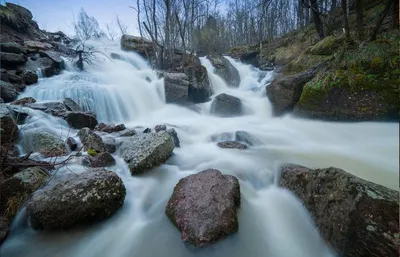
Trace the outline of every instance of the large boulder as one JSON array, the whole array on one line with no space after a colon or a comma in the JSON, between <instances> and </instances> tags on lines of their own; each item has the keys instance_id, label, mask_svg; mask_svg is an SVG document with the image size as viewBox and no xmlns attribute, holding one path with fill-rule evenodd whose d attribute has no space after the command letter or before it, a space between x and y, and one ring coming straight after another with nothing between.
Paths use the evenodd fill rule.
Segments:
<instances>
[{"instance_id":1,"label":"large boulder","mask_svg":"<svg viewBox=\"0 0 400 257\"><path fill-rule=\"evenodd\" d=\"M174 149L174 141L170 135L166 132L162 132L158 133L148 133L132 137L131 139L123 143L120 148L121 154L126 163L127 162L132 175L144 172L165 162L169 158L171 154Z\"/></svg>"},{"instance_id":2,"label":"large boulder","mask_svg":"<svg viewBox=\"0 0 400 257\"><path fill-rule=\"evenodd\" d=\"M68 111L64 103L60 102L46 102L44 103L35 103L29 104L31 103L26 103L25 106L30 108L32 109L39 110L57 117L65 118L67 115Z\"/></svg>"},{"instance_id":3,"label":"large boulder","mask_svg":"<svg viewBox=\"0 0 400 257\"><path fill-rule=\"evenodd\" d=\"M1 52L12 53L17 54L21 54L25 53L25 51L21 45L15 42L3 42L5 43L0 43L0 48Z\"/></svg>"},{"instance_id":4,"label":"large boulder","mask_svg":"<svg viewBox=\"0 0 400 257\"><path fill-rule=\"evenodd\" d=\"M166 208L166 214L173 224L179 229L183 241L190 243L198 247L205 246L215 242L229 235L238 231L237 209L240 205L240 186L238 180L234 176L221 174L218 170L209 169L186 177L181 179L176 186Z\"/></svg>"},{"instance_id":5,"label":"large boulder","mask_svg":"<svg viewBox=\"0 0 400 257\"><path fill-rule=\"evenodd\" d=\"M98 168L103 167L112 166L116 164L116 162L115 160L110 153L106 152L102 153L100 153L94 156L85 156L82 162L83 165L86 166L94 168Z\"/></svg>"},{"instance_id":6,"label":"large boulder","mask_svg":"<svg viewBox=\"0 0 400 257\"><path fill-rule=\"evenodd\" d=\"M113 172L101 169L99 170L89 170L82 173L77 176L72 176L58 183L46 187L36 192L27 203L27 213L31 226L35 229L47 229L51 230L58 229L66 229L81 225L86 225L101 221L113 215L123 205L126 193L125 187L121 179Z\"/></svg>"},{"instance_id":7,"label":"large boulder","mask_svg":"<svg viewBox=\"0 0 400 257\"><path fill-rule=\"evenodd\" d=\"M188 90L188 101L195 103L202 103L208 101L210 96L212 95L212 91L207 71L205 67L201 65L191 66L185 68L184 71L187 76L188 80L190 84Z\"/></svg>"},{"instance_id":8,"label":"large boulder","mask_svg":"<svg viewBox=\"0 0 400 257\"><path fill-rule=\"evenodd\" d=\"M53 60L47 57L41 57L36 56L34 57L30 57L22 68L30 71L35 72L39 69L45 77L50 77L54 75L58 74L59 70L57 68L56 70L56 65L53 61Z\"/></svg>"},{"instance_id":9,"label":"large boulder","mask_svg":"<svg viewBox=\"0 0 400 257\"><path fill-rule=\"evenodd\" d=\"M22 54L8 53L4 52L0 52L0 60L3 68L4 67L15 67L19 65L24 64L27 60L27 58Z\"/></svg>"},{"instance_id":10,"label":"large boulder","mask_svg":"<svg viewBox=\"0 0 400 257\"><path fill-rule=\"evenodd\" d=\"M18 93L13 84L0 80L0 99L1 97L4 101L5 102L10 102L16 99L18 95Z\"/></svg>"},{"instance_id":11,"label":"large boulder","mask_svg":"<svg viewBox=\"0 0 400 257\"><path fill-rule=\"evenodd\" d=\"M81 112L77 112L73 111L75 112L68 112L65 119L69 125L70 126L76 129L81 129L87 127L91 129L94 129L98 123L96 117L94 116L90 113Z\"/></svg>"},{"instance_id":12,"label":"large boulder","mask_svg":"<svg viewBox=\"0 0 400 257\"><path fill-rule=\"evenodd\" d=\"M5 145L12 144L17 141L19 133L19 129L15 120L13 114L12 110L5 104L0 104L0 137L1 145Z\"/></svg>"},{"instance_id":13,"label":"large boulder","mask_svg":"<svg viewBox=\"0 0 400 257\"><path fill-rule=\"evenodd\" d=\"M216 96L213 100L211 106L211 114L212 114L223 117L227 117L238 116L242 115L242 104L240 99L236 97L223 93L221 94Z\"/></svg>"},{"instance_id":14,"label":"large boulder","mask_svg":"<svg viewBox=\"0 0 400 257\"><path fill-rule=\"evenodd\" d=\"M21 76L23 81L26 85L30 85L34 84L38 82L38 76L36 72L28 70L27 70L23 72Z\"/></svg>"},{"instance_id":15,"label":"large boulder","mask_svg":"<svg viewBox=\"0 0 400 257\"><path fill-rule=\"evenodd\" d=\"M58 70L59 70L63 69L64 65L64 61L61 57L61 54L57 52L49 50L47 51L40 51L40 56L42 57L46 57L52 60L53 62L53 67Z\"/></svg>"},{"instance_id":16,"label":"large boulder","mask_svg":"<svg viewBox=\"0 0 400 257\"><path fill-rule=\"evenodd\" d=\"M127 51L134 51L136 52L145 58L149 58L147 57L153 58L154 54L152 42L142 38L129 35L123 35L121 38L121 49Z\"/></svg>"},{"instance_id":17,"label":"large boulder","mask_svg":"<svg viewBox=\"0 0 400 257\"><path fill-rule=\"evenodd\" d=\"M90 149L91 149L97 152L97 153L106 152L106 150L105 146L101 137L88 128L82 128L78 133L78 135L84 147L85 152L86 151Z\"/></svg>"},{"instance_id":18,"label":"large boulder","mask_svg":"<svg viewBox=\"0 0 400 257\"><path fill-rule=\"evenodd\" d=\"M32 167L25 169L9 178L4 180L0 184L0 214L4 214L7 219L11 220L16 214L19 208L29 196L32 193L46 182L49 177L49 173L45 170L39 167ZM5 213L1 213L4 209Z\"/></svg>"},{"instance_id":19,"label":"large boulder","mask_svg":"<svg viewBox=\"0 0 400 257\"><path fill-rule=\"evenodd\" d=\"M105 148L108 153L113 153L115 152L117 147L117 143L115 139L116 138L111 137L107 137L109 136L103 138L103 141Z\"/></svg>"},{"instance_id":20,"label":"large boulder","mask_svg":"<svg viewBox=\"0 0 400 257\"><path fill-rule=\"evenodd\" d=\"M376 256L398 256L400 247L399 236L399 195L397 191L358 178L340 169L334 167L314 170L299 166L288 166L283 168L280 185L293 191L302 201L313 217L323 237L340 256L353 257Z\"/></svg>"},{"instance_id":21,"label":"large boulder","mask_svg":"<svg viewBox=\"0 0 400 257\"><path fill-rule=\"evenodd\" d=\"M316 72L316 69L313 68L308 71L299 73L294 75L284 76L279 76L275 79L266 88L267 95L271 103L273 108L273 112L275 116L279 116L292 111L295 105L299 100L302 93L303 88L306 83L312 79Z\"/></svg>"},{"instance_id":22,"label":"large boulder","mask_svg":"<svg viewBox=\"0 0 400 257\"><path fill-rule=\"evenodd\" d=\"M31 131L27 130L23 135L24 139L23 144L24 149L29 152L38 152L45 157L50 157L63 156L67 154L67 149L65 144L61 137L46 131L41 131L35 130Z\"/></svg>"},{"instance_id":23,"label":"large boulder","mask_svg":"<svg viewBox=\"0 0 400 257\"><path fill-rule=\"evenodd\" d=\"M164 82L166 101L168 103L176 103L180 104L184 103L188 101L189 90L189 86L190 84L189 79L185 73L169 73L165 72L164 74L163 72L164 78Z\"/></svg>"},{"instance_id":24,"label":"large boulder","mask_svg":"<svg viewBox=\"0 0 400 257\"><path fill-rule=\"evenodd\" d=\"M223 79L224 79L228 86L234 87L238 87L240 84L240 76L238 71L226 58L221 55L213 54L207 56L207 59L209 59L215 69L215 73Z\"/></svg>"}]
</instances>

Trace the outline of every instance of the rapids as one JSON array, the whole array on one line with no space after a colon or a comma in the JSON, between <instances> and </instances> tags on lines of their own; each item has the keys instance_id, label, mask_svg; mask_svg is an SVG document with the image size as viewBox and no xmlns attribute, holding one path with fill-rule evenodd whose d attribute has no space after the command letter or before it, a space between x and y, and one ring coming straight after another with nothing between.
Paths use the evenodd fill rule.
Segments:
<instances>
[{"instance_id":1,"label":"rapids","mask_svg":"<svg viewBox=\"0 0 400 257\"><path fill-rule=\"evenodd\" d=\"M175 155L165 164L143 175L132 177L125 162L115 153L117 164L109 169L118 173L124 181L127 191L124 207L115 215L104 222L91 227L62 232L35 232L27 225L24 209L20 211L13 223L10 235L0 250L1 257L162 257L166 256L181 257L244 257L322 257L335 256L323 242L307 210L301 205L301 201L288 191L278 187L279 178L278 167L284 163L295 163L314 168L336 166L363 178L393 188L398 188L399 152L398 123L376 123L372 122L344 123L315 121L295 118L290 115L279 118L272 117L271 106L265 95L265 87L273 78L273 72L265 72L227 58L238 70L242 81L239 88L230 88L214 73L211 63L205 58L201 59L202 64L207 68L215 95L223 92L239 97L244 105L245 115L240 117L226 118L213 117L209 114L210 102L201 104L199 113L187 108L165 103L163 82L144 60L134 53L121 52L117 43L94 42L97 48L108 54L117 52L123 60L110 60L105 58L84 72L76 72L70 64L61 75L50 78L41 78L38 84L28 87L20 97L32 96L39 101L61 100L66 97L72 97L83 109L94 111L101 122L123 123L128 127L153 127L158 124L167 124L176 128L182 146L174 150ZM204 249L194 249L181 241L179 232L169 221L164 213L167 202L175 185L180 178L208 168L215 168L238 177L241 186L242 204L239 210L239 233ZM233 132L243 129L259 139L263 144L245 151L230 150L218 148L209 138L213 135L225 132ZM68 128L64 121L39 112L32 112L32 117L27 122L26 129L46 129L60 133L64 139L69 135L75 136L76 131ZM75 172L84 171L77 163L70 163L69 168ZM65 168L57 171L61 174L69 171Z\"/></svg>"}]
</instances>

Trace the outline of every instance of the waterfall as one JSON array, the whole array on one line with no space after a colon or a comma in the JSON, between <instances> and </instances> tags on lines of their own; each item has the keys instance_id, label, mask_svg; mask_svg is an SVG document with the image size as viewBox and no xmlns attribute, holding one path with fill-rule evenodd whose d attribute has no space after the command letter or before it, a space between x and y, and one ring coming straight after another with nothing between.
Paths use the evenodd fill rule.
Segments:
<instances>
[{"instance_id":1,"label":"waterfall","mask_svg":"<svg viewBox=\"0 0 400 257\"><path fill-rule=\"evenodd\" d=\"M221 118L210 115L209 110L210 102L199 105L202 111L198 113L187 108L165 103L163 81L138 54L121 51L115 43L97 42L96 47L109 55L114 52L120 56L120 60L103 59L83 72L68 69L58 76L41 79L37 85L28 87L20 97L31 96L40 101L59 101L66 97L72 97L83 109L95 111L100 121L125 123L127 127L152 127L158 124L168 124L175 127L182 145L174 150L174 155L165 164L142 176L132 177L124 160L115 153L117 164L109 169L114 171L123 179L127 192L124 206L118 214L98 225L64 232L35 232L27 226L21 225L13 230L0 251L1 257L72 257L111 257L145 256L160 257L166 256L183 257L240 257L244 256L259 257L328 257L335 256L323 242L310 215L297 197L276 185L280 164L295 163L314 168L333 166L342 168L363 178L394 188L398 188L399 124L370 122L352 123L338 123L299 119L290 115L273 118L270 104L265 94L265 88L274 76L274 72L265 72L228 58L232 65L239 71L241 82L239 88L231 88L216 74L210 62L205 58L201 58L201 63L207 68L214 94L211 98L221 93L231 94L241 99L244 106L244 115L239 117ZM179 231L172 225L164 214L166 205L174 187L180 178L210 168L214 168L237 177L240 182L242 202L239 212L239 232L212 246L202 249L191 249L181 241ZM211 137L223 133L233 133L240 130L246 131L258 139L262 144L245 151L233 151L219 148L211 141ZM49 118L36 126L51 126L54 131L66 129L60 120Z\"/></svg>"}]
</instances>

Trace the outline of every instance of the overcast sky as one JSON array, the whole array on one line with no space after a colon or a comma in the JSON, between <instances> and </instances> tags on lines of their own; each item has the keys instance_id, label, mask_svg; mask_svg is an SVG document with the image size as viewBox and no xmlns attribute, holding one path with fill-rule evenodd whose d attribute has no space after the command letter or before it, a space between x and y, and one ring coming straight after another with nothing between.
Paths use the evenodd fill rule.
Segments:
<instances>
[{"instance_id":1,"label":"overcast sky","mask_svg":"<svg viewBox=\"0 0 400 257\"><path fill-rule=\"evenodd\" d=\"M61 30L70 35L74 16L76 17L82 7L83 7L89 16L94 16L98 21L102 29L105 30L106 24L115 21L118 14L123 23L129 26L129 33L135 33L137 30L137 19L135 10L129 8L129 5L136 5L136 0L10 0L6 1L21 5L29 9L41 28L52 32ZM3 5L5 0L0 0Z\"/></svg>"}]
</instances>

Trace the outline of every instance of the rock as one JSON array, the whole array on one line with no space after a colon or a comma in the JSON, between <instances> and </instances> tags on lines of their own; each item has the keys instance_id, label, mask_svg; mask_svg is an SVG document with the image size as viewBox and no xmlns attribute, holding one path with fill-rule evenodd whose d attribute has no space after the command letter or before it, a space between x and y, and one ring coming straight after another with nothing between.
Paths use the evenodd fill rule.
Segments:
<instances>
[{"instance_id":1,"label":"rock","mask_svg":"<svg viewBox=\"0 0 400 257\"><path fill-rule=\"evenodd\" d=\"M134 51L141 55L142 57L146 58L151 57L149 58L154 58L154 54L152 42L142 38L129 35L123 35L121 38L121 49L127 51Z\"/></svg>"},{"instance_id":2,"label":"rock","mask_svg":"<svg viewBox=\"0 0 400 257\"><path fill-rule=\"evenodd\" d=\"M133 129L127 129L119 133L119 136L122 137L129 137L133 136L137 134L135 130Z\"/></svg>"},{"instance_id":3,"label":"rock","mask_svg":"<svg viewBox=\"0 0 400 257\"><path fill-rule=\"evenodd\" d=\"M1 145L12 144L17 141L19 133L19 129L14 119L13 114L9 107L5 104L0 104L0 117L1 131L0 135Z\"/></svg>"},{"instance_id":4,"label":"rock","mask_svg":"<svg viewBox=\"0 0 400 257\"><path fill-rule=\"evenodd\" d=\"M38 74L37 76L36 72L31 71L27 70L22 73L22 79L26 85L30 85L34 84L38 82Z\"/></svg>"},{"instance_id":5,"label":"rock","mask_svg":"<svg viewBox=\"0 0 400 257\"><path fill-rule=\"evenodd\" d=\"M1 246L3 242L4 242L8 235L9 229L9 223L6 217L0 216L0 246Z\"/></svg>"},{"instance_id":6,"label":"rock","mask_svg":"<svg viewBox=\"0 0 400 257\"><path fill-rule=\"evenodd\" d=\"M293 75L285 76L280 76L273 80L271 84L266 87L267 95L273 107L273 112L275 116L280 116L288 112L292 111L295 105L300 98L304 85L316 74L316 68L309 69L311 70Z\"/></svg>"},{"instance_id":7,"label":"rock","mask_svg":"<svg viewBox=\"0 0 400 257\"><path fill-rule=\"evenodd\" d=\"M293 191L303 202L305 206L311 213L323 237L340 256L352 257L375 256L398 256L399 243L399 196L398 192L356 177L340 169L332 167L325 169L312 170L304 167L294 166L283 167L281 178L281 185Z\"/></svg>"},{"instance_id":8,"label":"rock","mask_svg":"<svg viewBox=\"0 0 400 257\"><path fill-rule=\"evenodd\" d=\"M236 141L238 141L244 143L249 146L255 146L264 144L260 141L260 140L249 133L245 131L236 131L235 133L235 137Z\"/></svg>"},{"instance_id":9,"label":"rock","mask_svg":"<svg viewBox=\"0 0 400 257\"><path fill-rule=\"evenodd\" d=\"M25 97L20 99L19 99L11 103L13 105L24 105L28 103L31 104L31 103L35 103L37 101L32 97Z\"/></svg>"},{"instance_id":10,"label":"rock","mask_svg":"<svg viewBox=\"0 0 400 257\"><path fill-rule=\"evenodd\" d=\"M22 54L18 54L10 53L0 52L0 60L3 68L4 67L15 67L19 65L23 64L27 61L26 57Z\"/></svg>"},{"instance_id":11,"label":"rock","mask_svg":"<svg viewBox=\"0 0 400 257\"><path fill-rule=\"evenodd\" d=\"M102 138L88 128L82 128L78 133L78 135L84 147L85 152L89 149L91 149L97 152L97 153L106 152L106 149L103 142Z\"/></svg>"},{"instance_id":12,"label":"rock","mask_svg":"<svg viewBox=\"0 0 400 257\"><path fill-rule=\"evenodd\" d=\"M108 153L114 153L116 150L116 140L114 138L110 137L107 137L103 138L103 141L105 148Z\"/></svg>"},{"instance_id":13,"label":"rock","mask_svg":"<svg viewBox=\"0 0 400 257\"><path fill-rule=\"evenodd\" d=\"M60 229L66 229L82 225L86 225L101 221L113 215L123 205L126 193L125 187L121 179L113 172L101 169L89 170L75 176L70 177L54 185L50 185L35 193L27 203L27 213L31 226L35 229L47 229L51 230Z\"/></svg>"},{"instance_id":14,"label":"rock","mask_svg":"<svg viewBox=\"0 0 400 257\"><path fill-rule=\"evenodd\" d=\"M26 131L23 136L30 139L24 139L24 147L26 151L31 152L38 152L45 157L51 157L62 156L67 155L67 150L64 141L58 136L53 134L46 131L33 131Z\"/></svg>"},{"instance_id":15,"label":"rock","mask_svg":"<svg viewBox=\"0 0 400 257\"><path fill-rule=\"evenodd\" d=\"M183 103L187 102L189 93L189 87L190 83L186 74L182 73L169 73L165 72L164 75L164 82L166 101L168 103Z\"/></svg>"},{"instance_id":16,"label":"rock","mask_svg":"<svg viewBox=\"0 0 400 257\"><path fill-rule=\"evenodd\" d=\"M209 59L215 69L215 73L223 79L224 79L228 86L235 87L239 87L240 83L240 76L238 70L224 57L220 55L212 54L207 56L207 59Z\"/></svg>"},{"instance_id":17,"label":"rock","mask_svg":"<svg viewBox=\"0 0 400 257\"><path fill-rule=\"evenodd\" d=\"M10 102L16 99L18 94L13 84L0 80L0 96L4 101L5 102Z\"/></svg>"},{"instance_id":18,"label":"rock","mask_svg":"<svg viewBox=\"0 0 400 257\"><path fill-rule=\"evenodd\" d=\"M244 150L248 148L247 145L241 143L236 141L225 141L223 142L219 142L218 141L217 146L221 148L234 149Z\"/></svg>"},{"instance_id":19,"label":"rock","mask_svg":"<svg viewBox=\"0 0 400 257\"><path fill-rule=\"evenodd\" d=\"M110 153L106 152L102 153L100 153L94 156L95 157L89 156L85 156L84 160L83 161L83 165L86 166L94 168L106 167L107 166L112 166L116 164L116 162L115 160Z\"/></svg>"},{"instance_id":20,"label":"rock","mask_svg":"<svg viewBox=\"0 0 400 257\"><path fill-rule=\"evenodd\" d=\"M48 50L52 48L51 44L50 44L43 42L36 41L30 40L26 40L28 41L24 41L24 46L30 51L39 52L41 50Z\"/></svg>"},{"instance_id":21,"label":"rock","mask_svg":"<svg viewBox=\"0 0 400 257\"><path fill-rule=\"evenodd\" d=\"M114 125L116 124L111 123L109 124L101 123L95 128L99 131L105 132L108 133L119 132L125 130L126 128L124 124Z\"/></svg>"},{"instance_id":22,"label":"rock","mask_svg":"<svg viewBox=\"0 0 400 257\"><path fill-rule=\"evenodd\" d=\"M30 103L25 104L25 106L36 110L39 110L57 117L65 118L68 112L66 106L61 102L46 102L44 103L36 103L28 104Z\"/></svg>"},{"instance_id":23,"label":"rock","mask_svg":"<svg viewBox=\"0 0 400 257\"><path fill-rule=\"evenodd\" d=\"M16 88L18 92L21 86L23 89L23 86L21 85L23 82L22 78L18 75L16 70L8 70L3 78L6 78L7 81L12 83L15 84L15 88Z\"/></svg>"},{"instance_id":24,"label":"rock","mask_svg":"<svg viewBox=\"0 0 400 257\"><path fill-rule=\"evenodd\" d=\"M242 115L242 104L240 99L236 97L224 93L217 95L213 100L211 106L211 114L212 114L223 117L227 117L238 116Z\"/></svg>"},{"instance_id":25,"label":"rock","mask_svg":"<svg viewBox=\"0 0 400 257\"><path fill-rule=\"evenodd\" d=\"M16 215L19 208L25 201L29 196L32 193L46 182L50 175L43 169L39 167L31 167L26 169L25 169L20 172L15 174L11 177L5 180L0 183L0 209L5 211L6 218L11 220Z\"/></svg>"},{"instance_id":26,"label":"rock","mask_svg":"<svg viewBox=\"0 0 400 257\"><path fill-rule=\"evenodd\" d=\"M176 133L175 129L171 128L172 129L168 129L167 132L172 138L174 142L174 146L176 147L180 147L180 141L178 137L177 132Z\"/></svg>"},{"instance_id":27,"label":"rock","mask_svg":"<svg viewBox=\"0 0 400 257\"><path fill-rule=\"evenodd\" d=\"M156 133L163 131L166 131L167 129L166 125L156 125L154 129Z\"/></svg>"},{"instance_id":28,"label":"rock","mask_svg":"<svg viewBox=\"0 0 400 257\"><path fill-rule=\"evenodd\" d=\"M151 133L151 129L150 128L146 128L143 132L144 133Z\"/></svg>"},{"instance_id":29,"label":"rock","mask_svg":"<svg viewBox=\"0 0 400 257\"><path fill-rule=\"evenodd\" d=\"M68 111L77 112L79 112L83 110L80 107L73 99L69 98L65 98L63 101L63 102L66 107Z\"/></svg>"},{"instance_id":30,"label":"rock","mask_svg":"<svg viewBox=\"0 0 400 257\"><path fill-rule=\"evenodd\" d=\"M190 83L188 91L188 100L194 103L202 103L208 101L210 96L212 95L212 91L208 75L207 70L204 66L200 65L196 66L190 66L184 69L187 76L189 83Z\"/></svg>"},{"instance_id":31,"label":"rock","mask_svg":"<svg viewBox=\"0 0 400 257\"><path fill-rule=\"evenodd\" d=\"M26 119L29 115L29 110L22 108L19 106L13 105L9 105L9 108L12 114L14 121L19 125L21 125L25 123Z\"/></svg>"},{"instance_id":32,"label":"rock","mask_svg":"<svg viewBox=\"0 0 400 257\"><path fill-rule=\"evenodd\" d=\"M71 137L68 137L66 141L66 143L69 147L71 151L75 151L77 149L78 145L75 139Z\"/></svg>"},{"instance_id":33,"label":"rock","mask_svg":"<svg viewBox=\"0 0 400 257\"><path fill-rule=\"evenodd\" d=\"M231 133L226 132L219 134L215 134L211 136L211 141L214 142L219 142L230 141L234 141L236 140L234 135Z\"/></svg>"},{"instance_id":34,"label":"rock","mask_svg":"<svg viewBox=\"0 0 400 257\"><path fill-rule=\"evenodd\" d=\"M0 43L0 48L1 52L10 53L18 54L22 54L25 53L25 52L21 45L15 42L6 42L4 43Z\"/></svg>"},{"instance_id":35,"label":"rock","mask_svg":"<svg viewBox=\"0 0 400 257\"><path fill-rule=\"evenodd\" d=\"M166 208L166 214L173 224L179 229L183 241L190 243L198 247L206 246L224 238L229 235L238 231L237 209L240 205L240 186L238 180L234 176L228 175L223 175L217 170L210 169L186 177L181 179L175 188Z\"/></svg>"},{"instance_id":36,"label":"rock","mask_svg":"<svg viewBox=\"0 0 400 257\"><path fill-rule=\"evenodd\" d=\"M23 69L31 71L36 73L37 70L40 70L45 77L50 77L54 75L58 74L59 70L57 70L54 63L50 58L46 57L40 57L33 56L35 57L30 57L23 67Z\"/></svg>"},{"instance_id":37,"label":"rock","mask_svg":"<svg viewBox=\"0 0 400 257\"><path fill-rule=\"evenodd\" d=\"M122 143L120 150L122 158L127 162L132 175L135 175L141 173L159 165L165 162L169 158L171 154L174 149L174 142L172 138L168 133L164 132L165 133L153 133L143 134L133 137L128 141Z\"/></svg>"},{"instance_id":38,"label":"rock","mask_svg":"<svg viewBox=\"0 0 400 257\"><path fill-rule=\"evenodd\" d=\"M66 120L69 125L70 126L76 129L81 129L87 127L91 129L94 129L98 123L96 118L92 115L87 113L81 112L69 112L66 117Z\"/></svg>"},{"instance_id":39,"label":"rock","mask_svg":"<svg viewBox=\"0 0 400 257\"><path fill-rule=\"evenodd\" d=\"M60 53L53 51L40 51L39 53L41 57L46 57L52 60L53 62L53 66L55 69L62 70L64 66L64 62L62 58L61 57Z\"/></svg>"}]
</instances>

